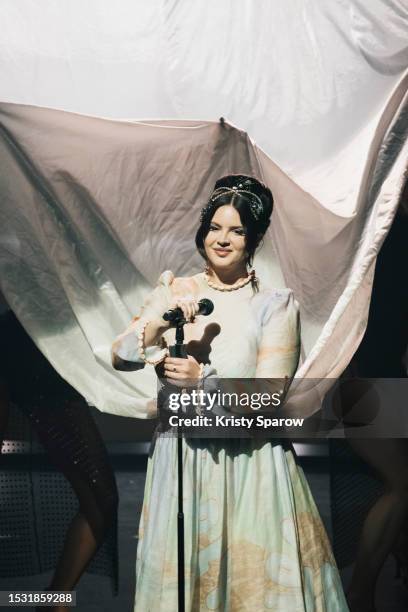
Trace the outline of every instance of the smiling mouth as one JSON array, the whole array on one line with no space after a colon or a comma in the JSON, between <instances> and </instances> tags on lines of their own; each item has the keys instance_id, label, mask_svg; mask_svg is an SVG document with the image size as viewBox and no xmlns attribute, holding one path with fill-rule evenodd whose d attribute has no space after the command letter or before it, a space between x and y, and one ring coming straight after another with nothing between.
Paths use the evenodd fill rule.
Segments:
<instances>
[{"instance_id":1,"label":"smiling mouth","mask_svg":"<svg viewBox=\"0 0 408 612\"><path fill-rule=\"evenodd\" d=\"M230 250L218 249L214 249L215 252L219 255L227 255L231 252Z\"/></svg>"}]
</instances>

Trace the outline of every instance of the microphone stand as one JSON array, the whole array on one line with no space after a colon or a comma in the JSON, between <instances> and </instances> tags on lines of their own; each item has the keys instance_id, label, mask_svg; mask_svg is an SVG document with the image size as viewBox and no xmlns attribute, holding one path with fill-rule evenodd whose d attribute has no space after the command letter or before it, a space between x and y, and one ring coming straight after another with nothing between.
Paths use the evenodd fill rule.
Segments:
<instances>
[{"instance_id":1,"label":"microphone stand","mask_svg":"<svg viewBox=\"0 0 408 612\"><path fill-rule=\"evenodd\" d=\"M178 612L185 612L185 566L184 543L184 522L183 499L183 451L182 428L178 422L177 429L177 456L178 490L177 540L178 544ZM169 347L169 353L171 357L187 359L187 352L184 343L184 326L187 322L181 312L175 317L168 312L163 315L163 319L173 321L176 328L175 340L175 344ZM199 310L198 314L209 315L213 311L214 307L213 303L207 299L202 299L199 303ZM181 405L178 410L179 418L182 414Z\"/></svg>"},{"instance_id":2,"label":"microphone stand","mask_svg":"<svg viewBox=\"0 0 408 612\"><path fill-rule=\"evenodd\" d=\"M182 454L183 448L183 443L180 425L178 423L177 428L177 461L178 483L178 504L177 527L178 559L178 612L185 612L185 566L184 543L184 522L183 499L183 458ZM187 354L184 342L184 329L183 327L186 322L184 318L177 320L176 327L176 344L169 347L170 357L187 358ZM181 415L181 405L178 410L178 414Z\"/></svg>"}]
</instances>

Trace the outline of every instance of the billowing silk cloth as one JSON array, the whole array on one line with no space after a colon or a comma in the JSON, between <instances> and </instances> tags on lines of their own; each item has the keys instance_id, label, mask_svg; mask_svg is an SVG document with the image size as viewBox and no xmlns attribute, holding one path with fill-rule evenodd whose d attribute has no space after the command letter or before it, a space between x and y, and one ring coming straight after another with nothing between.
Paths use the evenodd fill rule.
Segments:
<instances>
[{"instance_id":1,"label":"billowing silk cloth","mask_svg":"<svg viewBox=\"0 0 408 612\"><path fill-rule=\"evenodd\" d=\"M41 14L30 0L18 3L7 0L1 4L0 105L0 284L7 301L33 339L60 374L101 411L142 418L155 415L156 382L153 368L125 374L111 370L109 351L113 339L128 325L163 270L170 268L179 276L200 272L203 263L193 244L200 208L205 203L217 178L228 173L250 173L266 182L274 194L275 208L269 233L254 263L258 275L271 287L290 287L299 303L302 323L302 353L297 378L324 379L305 394L294 380L287 406L288 414L314 414L333 379L345 369L365 331L375 259L395 214L407 164L407 12L403 3L373 0L369 7L356 0L327 3L284 2L264 3L221 1L215 5L204 2L123 2L119 11L108 2L91 0L80 7L62 0L56 13L52 1L44 1ZM156 120L132 121L126 117L152 117Z\"/></svg>"},{"instance_id":2,"label":"billowing silk cloth","mask_svg":"<svg viewBox=\"0 0 408 612\"><path fill-rule=\"evenodd\" d=\"M306 416L319 409L320 399L334 378L344 370L363 335L366 324L375 257L391 223L397 205L407 157L405 94L407 85L404 79L392 94L381 117L372 141L359 192L349 199L347 213L331 210L288 177L252 142L246 133L226 123L165 121L145 123L107 120L48 109L10 104L0 105L1 134L0 149L1 212L0 259L1 288L13 310L57 371L91 403L103 411L134 417L154 416L156 387L154 368L132 373L113 372L110 362L110 343L127 325L169 261L176 276L199 272L203 263L193 244L199 213L217 178L228 173L246 173L260 178L270 186L275 198L272 228L254 262L258 276L270 286L292 288L300 307L302 326L302 360L296 378L327 379L314 386L314 393L297 393L295 380L288 398L288 413Z\"/></svg>"}]
</instances>

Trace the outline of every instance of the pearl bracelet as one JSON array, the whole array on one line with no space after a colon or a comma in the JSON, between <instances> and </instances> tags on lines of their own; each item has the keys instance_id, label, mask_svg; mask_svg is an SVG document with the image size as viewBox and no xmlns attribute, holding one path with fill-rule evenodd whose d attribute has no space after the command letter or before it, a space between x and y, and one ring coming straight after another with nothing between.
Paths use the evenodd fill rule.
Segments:
<instances>
[{"instance_id":1,"label":"pearl bracelet","mask_svg":"<svg viewBox=\"0 0 408 612\"><path fill-rule=\"evenodd\" d=\"M142 359L147 363L155 366L159 363L164 360L164 359L169 353L167 348L164 348L161 356L155 360L147 358L145 352L146 349L145 344L145 327L151 322L148 320L144 320L142 327L137 335L138 341L139 352ZM150 348L156 348L155 346Z\"/></svg>"}]
</instances>

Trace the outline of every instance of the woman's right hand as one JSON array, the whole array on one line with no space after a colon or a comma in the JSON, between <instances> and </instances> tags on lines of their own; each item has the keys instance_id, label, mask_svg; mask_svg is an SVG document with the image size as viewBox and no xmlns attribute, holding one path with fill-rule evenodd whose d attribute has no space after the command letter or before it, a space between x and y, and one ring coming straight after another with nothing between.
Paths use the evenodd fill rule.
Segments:
<instances>
[{"instance_id":1,"label":"woman's right hand","mask_svg":"<svg viewBox=\"0 0 408 612\"><path fill-rule=\"evenodd\" d=\"M171 309L180 308L183 312L184 317L187 322L193 323L196 315L199 310L199 305L197 300L191 295L185 296L175 296L171 302L168 309L171 310Z\"/></svg>"}]
</instances>

